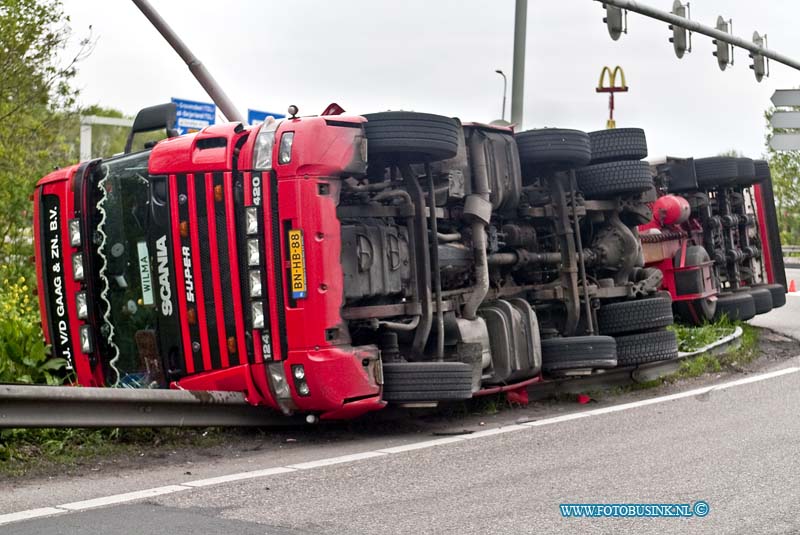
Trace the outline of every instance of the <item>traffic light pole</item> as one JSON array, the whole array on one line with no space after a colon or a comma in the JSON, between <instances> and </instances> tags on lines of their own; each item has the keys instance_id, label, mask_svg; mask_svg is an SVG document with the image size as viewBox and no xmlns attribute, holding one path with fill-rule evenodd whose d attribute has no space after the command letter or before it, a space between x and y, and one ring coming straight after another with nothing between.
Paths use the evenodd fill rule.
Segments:
<instances>
[{"instance_id":1,"label":"traffic light pole","mask_svg":"<svg viewBox=\"0 0 800 535\"><path fill-rule=\"evenodd\" d=\"M187 65L190 71L208 94L228 121L246 123L245 118L239 111L221 87L202 63L191 51L183 41L152 6L148 0L133 0L133 2L142 12Z\"/></svg>"},{"instance_id":2,"label":"traffic light pole","mask_svg":"<svg viewBox=\"0 0 800 535\"><path fill-rule=\"evenodd\" d=\"M800 62L746 40L686 18L642 4L635 0L593 0L604 4L620 8L681 27L693 32L700 33L721 41L773 60L800 71Z\"/></svg>"},{"instance_id":3,"label":"traffic light pole","mask_svg":"<svg viewBox=\"0 0 800 535\"><path fill-rule=\"evenodd\" d=\"M525 55L526 39L527 17L527 0L516 0L514 32L513 67L512 80L511 111L511 123L516 124L521 130L523 118L523 102L525 71Z\"/></svg>"}]
</instances>

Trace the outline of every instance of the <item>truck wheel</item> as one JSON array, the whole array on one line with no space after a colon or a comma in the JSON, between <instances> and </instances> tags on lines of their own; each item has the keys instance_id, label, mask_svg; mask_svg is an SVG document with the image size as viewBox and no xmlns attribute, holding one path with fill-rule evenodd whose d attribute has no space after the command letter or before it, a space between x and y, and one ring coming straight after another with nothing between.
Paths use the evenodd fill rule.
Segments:
<instances>
[{"instance_id":1,"label":"truck wheel","mask_svg":"<svg viewBox=\"0 0 800 535\"><path fill-rule=\"evenodd\" d=\"M616 337L618 360L619 366L627 366L678 358L678 344L675 332L666 330Z\"/></svg>"},{"instance_id":2,"label":"truck wheel","mask_svg":"<svg viewBox=\"0 0 800 535\"><path fill-rule=\"evenodd\" d=\"M694 160L695 170L698 185L702 188L713 187L723 185L729 185L738 177L739 169L737 159L732 157L708 157Z\"/></svg>"},{"instance_id":3,"label":"truck wheel","mask_svg":"<svg viewBox=\"0 0 800 535\"><path fill-rule=\"evenodd\" d=\"M652 330L668 326L673 323L672 301L669 294L661 293L656 297L605 304L600 307L597 316L600 334L612 335Z\"/></svg>"},{"instance_id":4,"label":"truck wheel","mask_svg":"<svg viewBox=\"0 0 800 535\"><path fill-rule=\"evenodd\" d=\"M583 192L586 198L607 198L632 193L641 193L653 187L653 181L648 163L643 161L620 161L591 165L576 171L578 189Z\"/></svg>"},{"instance_id":5,"label":"truck wheel","mask_svg":"<svg viewBox=\"0 0 800 535\"><path fill-rule=\"evenodd\" d=\"M725 317L732 321L745 321L751 319L756 315L753 297L748 293L724 293L719 295L716 304L716 312L714 318L715 321Z\"/></svg>"},{"instance_id":6,"label":"truck wheel","mask_svg":"<svg viewBox=\"0 0 800 535\"><path fill-rule=\"evenodd\" d=\"M591 146L588 135L582 131L568 129L546 128L526 131L515 135L520 161L525 172L540 173L545 173L569 170L587 165L591 159Z\"/></svg>"},{"instance_id":7,"label":"truck wheel","mask_svg":"<svg viewBox=\"0 0 800 535\"><path fill-rule=\"evenodd\" d=\"M762 289L766 289L770 291L772 299L773 308L778 308L784 306L786 302L786 290L784 286L780 284L758 284L753 286L753 288Z\"/></svg>"},{"instance_id":8,"label":"truck wheel","mask_svg":"<svg viewBox=\"0 0 800 535\"><path fill-rule=\"evenodd\" d=\"M390 111L363 115L369 121L364 125L368 144L369 155L377 157L381 160L389 160L415 163L444 160L456 156L461 128L457 120L447 117L423 113L399 111Z\"/></svg>"},{"instance_id":9,"label":"truck wheel","mask_svg":"<svg viewBox=\"0 0 800 535\"><path fill-rule=\"evenodd\" d=\"M644 130L637 128L621 128L619 129L611 129L589 132L592 155L591 164L628 160L641 160L646 158L648 154L646 138Z\"/></svg>"},{"instance_id":10,"label":"truck wheel","mask_svg":"<svg viewBox=\"0 0 800 535\"><path fill-rule=\"evenodd\" d=\"M384 386L383 391L383 399L387 401L402 402L460 400L472 398L473 369L469 364L461 362L414 362L410 363L383 363Z\"/></svg>"},{"instance_id":11,"label":"truck wheel","mask_svg":"<svg viewBox=\"0 0 800 535\"><path fill-rule=\"evenodd\" d=\"M616 344L613 337L605 336L579 336L575 337L553 338L541 340L542 358L542 368L546 373L588 368L594 369L601 368L614 368L617 364Z\"/></svg>"},{"instance_id":12,"label":"truck wheel","mask_svg":"<svg viewBox=\"0 0 800 535\"><path fill-rule=\"evenodd\" d=\"M737 177L733 182L736 186L748 187L756 182L756 174L754 162L751 158L735 158L737 162L737 169L738 167Z\"/></svg>"},{"instance_id":13,"label":"truck wheel","mask_svg":"<svg viewBox=\"0 0 800 535\"><path fill-rule=\"evenodd\" d=\"M756 182L760 182L771 179L771 173L770 169L769 164L766 160L754 160L754 165Z\"/></svg>"},{"instance_id":14,"label":"truck wheel","mask_svg":"<svg viewBox=\"0 0 800 535\"><path fill-rule=\"evenodd\" d=\"M749 293L752 297L754 301L755 313L757 315L767 313L771 311L773 307L772 298L772 294L768 289L762 288L747 287L734 290L734 293Z\"/></svg>"}]
</instances>

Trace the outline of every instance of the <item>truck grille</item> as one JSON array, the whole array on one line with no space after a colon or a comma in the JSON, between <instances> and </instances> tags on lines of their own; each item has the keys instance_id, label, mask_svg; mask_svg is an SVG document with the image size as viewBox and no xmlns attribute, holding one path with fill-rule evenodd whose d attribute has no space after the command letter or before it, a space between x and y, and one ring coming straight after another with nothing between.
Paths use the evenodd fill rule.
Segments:
<instances>
[{"instance_id":1,"label":"truck grille","mask_svg":"<svg viewBox=\"0 0 800 535\"><path fill-rule=\"evenodd\" d=\"M237 351L229 352L227 340L233 337L237 342L234 347L239 348L237 333L237 317L232 288L239 281L233 281L230 269L230 256L227 224L228 194L223 173L177 175L178 195L185 195L186 202L179 207L180 221L188 223L188 235L181 235L181 245L191 250L193 283L197 325L189 329L193 344L199 342L202 352L194 351L195 373L237 365L241 362Z\"/></svg>"}]
</instances>

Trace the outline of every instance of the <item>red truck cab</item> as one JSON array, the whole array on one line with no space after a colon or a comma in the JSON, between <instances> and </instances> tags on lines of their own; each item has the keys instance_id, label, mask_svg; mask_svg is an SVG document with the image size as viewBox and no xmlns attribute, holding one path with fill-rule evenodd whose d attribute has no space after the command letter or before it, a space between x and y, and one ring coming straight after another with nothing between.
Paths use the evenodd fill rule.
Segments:
<instances>
[{"instance_id":1,"label":"red truck cab","mask_svg":"<svg viewBox=\"0 0 800 535\"><path fill-rule=\"evenodd\" d=\"M382 407L380 354L376 345L352 346L341 313L343 298L340 225L335 213L342 179L366 173L366 140L361 117L298 117L245 129L239 122L210 126L196 133L161 141L149 150L81 164L53 172L39 181L34 198L37 270L45 336L55 355L66 359L78 385L91 386L167 387L195 390L243 391L250 403L290 412L314 413L324 418L352 417Z\"/></svg>"}]
</instances>

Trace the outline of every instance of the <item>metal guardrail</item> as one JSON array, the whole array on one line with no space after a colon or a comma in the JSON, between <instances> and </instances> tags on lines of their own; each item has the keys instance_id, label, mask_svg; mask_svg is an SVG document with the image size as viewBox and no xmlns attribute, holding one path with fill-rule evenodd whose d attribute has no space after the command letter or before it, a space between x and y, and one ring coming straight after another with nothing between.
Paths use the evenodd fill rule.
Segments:
<instances>
[{"instance_id":1,"label":"metal guardrail","mask_svg":"<svg viewBox=\"0 0 800 535\"><path fill-rule=\"evenodd\" d=\"M800 252L800 246L794 245L782 245L781 248L783 252L788 253L796 253Z\"/></svg>"},{"instance_id":2,"label":"metal guardrail","mask_svg":"<svg viewBox=\"0 0 800 535\"><path fill-rule=\"evenodd\" d=\"M159 390L13 385L0 385L0 428L87 427L168 427L209 426L256 426L291 425L298 421L263 407L254 407L248 404L241 393L214 391Z\"/></svg>"},{"instance_id":3,"label":"metal guardrail","mask_svg":"<svg viewBox=\"0 0 800 535\"><path fill-rule=\"evenodd\" d=\"M0 428L131 427L194 427L217 426L244 427L283 427L302 424L303 419L285 416L268 408L250 406L239 392L170 390L124 389L2 384L0 388ZM597 374L544 381L530 385L527 390L529 399L540 399L560 393L580 393L649 381L677 372L683 359L703 353L719 354L735 348L741 341L742 330L738 326L734 333L696 352L679 354L678 359L616 369Z\"/></svg>"}]
</instances>

